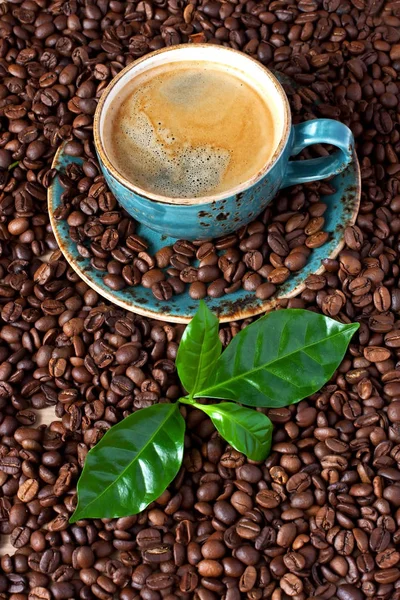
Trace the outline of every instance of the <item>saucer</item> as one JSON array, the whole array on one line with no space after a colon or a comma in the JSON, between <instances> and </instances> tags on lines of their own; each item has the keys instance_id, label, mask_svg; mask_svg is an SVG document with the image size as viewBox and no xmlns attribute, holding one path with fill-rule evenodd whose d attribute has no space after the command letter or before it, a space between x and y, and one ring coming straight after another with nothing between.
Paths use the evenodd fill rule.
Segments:
<instances>
[{"instance_id":1,"label":"saucer","mask_svg":"<svg viewBox=\"0 0 400 600\"><path fill-rule=\"evenodd\" d=\"M241 289L236 292L220 298L206 298L207 305L218 317L221 323L251 317L270 310L277 306L281 300L295 297L304 290L306 278L312 274L321 274L325 271L321 261L326 258L335 258L344 246L344 229L355 222L360 204L361 186L359 165L356 156L345 170L330 181L337 192L320 199L329 206L324 215L325 219L324 230L329 233L329 240L322 246L313 250L305 267L300 271L294 274L283 284L278 287L276 294L267 300L258 300L254 294ZM78 253L76 243L72 241L69 235L69 227L66 221L58 221L54 219L54 211L60 206L63 189L57 175L48 190L48 207L51 225L60 249L71 266L88 285L109 301L125 309L149 318L178 323L188 323L198 309L198 302L190 298L187 292L174 296L169 301L159 301L153 296L152 291L141 286L128 287L120 291L113 291L104 284L102 277L102 273L91 267L89 259L84 258ZM162 247L174 244L176 240L158 233L139 223L135 231L149 243L149 253L153 254ZM61 146L56 154L52 166L61 174L69 162L82 164L82 159L65 155Z\"/></svg>"}]
</instances>

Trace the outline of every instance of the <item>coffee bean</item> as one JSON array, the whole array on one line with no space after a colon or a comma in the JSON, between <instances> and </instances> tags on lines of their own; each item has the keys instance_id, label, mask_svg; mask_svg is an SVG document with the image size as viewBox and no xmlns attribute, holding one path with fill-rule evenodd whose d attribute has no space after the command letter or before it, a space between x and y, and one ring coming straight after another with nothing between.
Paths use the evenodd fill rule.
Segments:
<instances>
[{"instance_id":1,"label":"coffee bean","mask_svg":"<svg viewBox=\"0 0 400 600\"><path fill-rule=\"evenodd\" d=\"M195 255L196 251L196 247L191 243L185 240L179 240L173 245L173 249L175 253L185 255L183 256L191 257Z\"/></svg>"},{"instance_id":2,"label":"coffee bean","mask_svg":"<svg viewBox=\"0 0 400 600\"><path fill-rule=\"evenodd\" d=\"M298 271L302 269L307 263L307 256L302 252L298 252L294 249L287 255L284 261L284 266L291 271Z\"/></svg>"},{"instance_id":3,"label":"coffee bean","mask_svg":"<svg viewBox=\"0 0 400 600\"><path fill-rule=\"evenodd\" d=\"M115 357L119 364L129 364L135 361L139 356L140 352L138 346L132 343L128 343L119 347L115 353Z\"/></svg>"},{"instance_id":4,"label":"coffee bean","mask_svg":"<svg viewBox=\"0 0 400 600\"><path fill-rule=\"evenodd\" d=\"M243 545L235 550L235 557L245 565L249 566L253 566L259 562L260 558L260 554L258 550L249 545Z\"/></svg>"},{"instance_id":5,"label":"coffee bean","mask_svg":"<svg viewBox=\"0 0 400 600\"><path fill-rule=\"evenodd\" d=\"M272 250L274 252L280 256L286 256L289 252L289 248L283 236L277 232L269 234L267 239L268 243Z\"/></svg>"},{"instance_id":6,"label":"coffee bean","mask_svg":"<svg viewBox=\"0 0 400 600\"><path fill-rule=\"evenodd\" d=\"M43 587L37 586L32 588L29 594L29 600L51 600L51 596L50 591Z\"/></svg>"},{"instance_id":7,"label":"coffee bean","mask_svg":"<svg viewBox=\"0 0 400 600\"><path fill-rule=\"evenodd\" d=\"M280 504L281 500L278 493L271 490L264 490L257 493L256 501L261 507L270 509L275 508Z\"/></svg>"},{"instance_id":8,"label":"coffee bean","mask_svg":"<svg viewBox=\"0 0 400 600\"><path fill-rule=\"evenodd\" d=\"M258 524L253 522L249 519L243 518L238 523L236 527L236 531L241 538L248 539L254 539L258 536L260 532L260 528Z\"/></svg>"},{"instance_id":9,"label":"coffee bean","mask_svg":"<svg viewBox=\"0 0 400 600\"><path fill-rule=\"evenodd\" d=\"M206 258L212 254L215 253L215 249L214 245L210 242L205 242L200 245L196 251L196 258L200 261L204 260Z\"/></svg>"},{"instance_id":10,"label":"coffee bean","mask_svg":"<svg viewBox=\"0 0 400 600\"><path fill-rule=\"evenodd\" d=\"M256 293L256 297L260 299L261 300L266 300L275 294L276 290L276 286L275 286L271 283L262 283L257 289Z\"/></svg>"},{"instance_id":11,"label":"coffee bean","mask_svg":"<svg viewBox=\"0 0 400 600\"><path fill-rule=\"evenodd\" d=\"M304 556L298 552L289 552L283 556L283 561L286 567L290 571L299 571L303 570L306 564L306 560Z\"/></svg>"},{"instance_id":12,"label":"coffee bean","mask_svg":"<svg viewBox=\"0 0 400 600\"><path fill-rule=\"evenodd\" d=\"M364 356L368 361L373 362L381 362L387 360L390 356L390 351L384 347L370 346L364 349Z\"/></svg>"},{"instance_id":13,"label":"coffee bean","mask_svg":"<svg viewBox=\"0 0 400 600\"><path fill-rule=\"evenodd\" d=\"M33 479L28 479L18 488L18 497L21 502L29 502L37 495L39 488L39 484L37 480Z\"/></svg>"},{"instance_id":14,"label":"coffee bean","mask_svg":"<svg viewBox=\"0 0 400 600\"><path fill-rule=\"evenodd\" d=\"M224 501L217 501L214 506L214 513L217 518L223 523L230 525L235 521L237 514L235 510L228 502Z\"/></svg>"},{"instance_id":15,"label":"coffee bean","mask_svg":"<svg viewBox=\"0 0 400 600\"><path fill-rule=\"evenodd\" d=\"M26 545L30 539L31 531L28 527L16 527L11 531L10 540L11 545L16 548L20 548Z\"/></svg>"},{"instance_id":16,"label":"coffee bean","mask_svg":"<svg viewBox=\"0 0 400 600\"><path fill-rule=\"evenodd\" d=\"M202 554L205 559L217 560L223 557L226 553L226 549L223 543L216 540L209 540L202 546L201 551Z\"/></svg>"},{"instance_id":17,"label":"coffee bean","mask_svg":"<svg viewBox=\"0 0 400 600\"><path fill-rule=\"evenodd\" d=\"M14 527L19 527L24 525L28 519L29 515L29 511L25 505L21 503L17 503L19 504L15 504L9 509L8 516L9 523Z\"/></svg>"},{"instance_id":18,"label":"coffee bean","mask_svg":"<svg viewBox=\"0 0 400 600\"><path fill-rule=\"evenodd\" d=\"M248 268L253 271L258 271L262 266L263 262L263 258L262 253L256 250L248 252L243 256L243 261Z\"/></svg>"},{"instance_id":19,"label":"coffee bean","mask_svg":"<svg viewBox=\"0 0 400 600\"><path fill-rule=\"evenodd\" d=\"M75 549L72 555L72 564L75 569L88 569L93 565L95 561L95 557L93 552L90 546L82 546L76 549Z\"/></svg>"},{"instance_id":20,"label":"coffee bean","mask_svg":"<svg viewBox=\"0 0 400 600\"><path fill-rule=\"evenodd\" d=\"M165 279L165 275L164 274L161 270L157 269L152 269L148 271L142 276L142 279L141 284L146 288L150 288L154 285Z\"/></svg>"},{"instance_id":21,"label":"coffee bean","mask_svg":"<svg viewBox=\"0 0 400 600\"><path fill-rule=\"evenodd\" d=\"M197 279L201 282L205 283L209 283L214 281L219 278L220 273L219 269L216 267L209 266L199 267L197 274Z\"/></svg>"},{"instance_id":22,"label":"coffee bean","mask_svg":"<svg viewBox=\"0 0 400 600\"><path fill-rule=\"evenodd\" d=\"M253 502L250 496L246 493L242 491L237 491L232 494L230 502L233 506L240 514L244 515L250 510L251 510L253 506Z\"/></svg>"},{"instance_id":23,"label":"coffee bean","mask_svg":"<svg viewBox=\"0 0 400 600\"><path fill-rule=\"evenodd\" d=\"M172 297L173 293L173 288L171 284L167 281L157 281L159 282L153 283L151 287L153 295L159 300L168 300Z\"/></svg>"},{"instance_id":24,"label":"coffee bean","mask_svg":"<svg viewBox=\"0 0 400 600\"><path fill-rule=\"evenodd\" d=\"M396 507L400 505L400 487L395 485L390 485L392 486L389 486L384 490L383 497ZM378 547L381 549L386 549L381 547L381 545Z\"/></svg>"},{"instance_id":25,"label":"coffee bean","mask_svg":"<svg viewBox=\"0 0 400 600\"><path fill-rule=\"evenodd\" d=\"M326 232L322 232L320 231L311 235L306 239L305 244L308 248L318 248L325 244L329 238L329 234Z\"/></svg>"},{"instance_id":26,"label":"coffee bean","mask_svg":"<svg viewBox=\"0 0 400 600\"><path fill-rule=\"evenodd\" d=\"M239 588L240 592L245 593L250 592L254 587L256 583L257 577L257 570L252 566L248 566L245 570L240 579L239 584Z\"/></svg>"},{"instance_id":27,"label":"coffee bean","mask_svg":"<svg viewBox=\"0 0 400 600\"><path fill-rule=\"evenodd\" d=\"M197 568L201 576L206 577L211 577L216 578L221 576L223 572L223 568L221 564L215 560L204 559L198 563Z\"/></svg>"},{"instance_id":28,"label":"coffee bean","mask_svg":"<svg viewBox=\"0 0 400 600\"><path fill-rule=\"evenodd\" d=\"M113 377L111 384L111 390L115 393L119 395L124 396L130 393L133 389L133 384L131 380L127 377L121 375Z\"/></svg>"},{"instance_id":29,"label":"coffee bean","mask_svg":"<svg viewBox=\"0 0 400 600\"><path fill-rule=\"evenodd\" d=\"M390 534L381 527L377 527L372 530L370 535L369 544L372 551L376 552L380 552L384 551L388 547L390 540Z\"/></svg>"},{"instance_id":30,"label":"coffee bean","mask_svg":"<svg viewBox=\"0 0 400 600\"><path fill-rule=\"evenodd\" d=\"M161 541L161 536L160 532L156 529L150 528L140 530L138 533L136 539L137 543L140 548L152 547L154 545L158 545Z\"/></svg>"},{"instance_id":31,"label":"coffee bean","mask_svg":"<svg viewBox=\"0 0 400 600\"><path fill-rule=\"evenodd\" d=\"M287 491L291 493L296 492L302 492L307 490L311 483L311 478L307 473L303 472L301 473L297 473L290 477L286 484Z\"/></svg>"},{"instance_id":32,"label":"coffee bean","mask_svg":"<svg viewBox=\"0 0 400 600\"><path fill-rule=\"evenodd\" d=\"M171 560L172 556L171 548L167 545L158 545L150 548L146 549L142 552L143 557L147 562L157 564L165 562Z\"/></svg>"},{"instance_id":33,"label":"coffee bean","mask_svg":"<svg viewBox=\"0 0 400 600\"><path fill-rule=\"evenodd\" d=\"M226 283L224 279L217 279L207 287L207 293L210 297L214 298L218 298L224 295L224 291L226 286Z\"/></svg>"},{"instance_id":34,"label":"coffee bean","mask_svg":"<svg viewBox=\"0 0 400 600\"><path fill-rule=\"evenodd\" d=\"M125 283L124 279L118 275L106 275L103 279L104 282L108 287L114 291L118 291L124 288L126 284Z\"/></svg>"},{"instance_id":35,"label":"coffee bean","mask_svg":"<svg viewBox=\"0 0 400 600\"><path fill-rule=\"evenodd\" d=\"M379 553L376 556L376 562L381 569L387 569L393 567L399 563L400 559L400 554L396 550L392 548Z\"/></svg>"},{"instance_id":36,"label":"coffee bean","mask_svg":"<svg viewBox=\"0 0 400 600\"><path fill-rule=\"evenodd\" d=\"M175 582L175 576L171 574L165 573L154 573L146 579L146 584L150 590L157 590L157 591L166 589L171 587Z\"/></svg>"},{"instance_id":37,"label":"coffee bean","mask_svg":"<svg viewBox=\"0 0 400 600\"><path fill-rule=\"evenodd\" d=\"M186 268L190 266L190 260L186 255L180 254L173 254L170 259L170 265L179 271L181 271Z\"/></svg>"},{"instance_id":38,"label":"coffee bean","mask_svg":"<svg viewBox=\"0 0 400 600\"><path fill-rule=\"evenodd\" d=\"M280 546L287 548L291 546L295 538L297 533L296 526L291 523L285 523L280 529L278 533L276 542ZM293 501L292 504L293 506Z\"/></svg>"},{"instance_id":39,"label":"coffee bean","mask_svg":"<svg viewBox=\"0 0 400 600\"><path fill-rule=\"evenodd\" d=\"M157 266L159 269L166 268L169 264L170 259L174 253L173 249L169 246L165 246L155 253L154 257L155 257L156 262Z\"/></svg>"},{"instance_id":40,"label":"coffee bean","mask_svg":"<svg viewBox=\"0 0 400 600\"><path fill-rule=\"evenodd\" d=\"M168 283L171 287L173 292L174 293L178 295L184 292L185 290L185 284L178 278L180 277L169 277L169 279L164 283ZM165 287L165 285L161 285L161 287Z\"/></svg>"},{"instance_id":41,"label":"coffee bean","mask_svg":"<svg viewBox=\"0 0 400 600\"><path fill-rule=\"evenodd\" d=\"M250 272L246 272L242 279L242 285L244 290L249 291L253 291L257 289L261 284L262 280L260 275L256 273Z\"/></svg>"},{"instance_id":42,"label":"coffee bean","mask_svg":"<svg viewBox=\"0 0 400 600\"><path fill-rule=\"evenodd\" d=\"M290 272L288 268L284 267L278 267L274 269L273 269L268 276L268 280L270 283L275 285L283 283L287 280L290 275Z\"/></svg>"},{"instance_id":43,"label":"coffee bean","mask_svg":"<svg viewBox=\"0 0 400 600\"><path fill-rule=\"evenodd\" d=\"M339 600L362 600L363 596L362 592L356 587L350 584L343 584L338 587L337 594Z\"/></svg>"},{"instance_id":44,"label":"coffee bean","mask_svg":"<svg viewBox=\"0 0 400 600\"><path fill-rule=\"evenodd\" d=\"M207 292L207 288L205 284L199 281L198 281L191 283L189 290L189 294L191 298L195 300L199 299L203 299L206 296Z\"/></svg>"},{"instance_id":45,"label":"coffee bean","mask_svg":"<svg viewBox=\"0 0 400 600\"><path fill-rule=\"evenodd\" d=\"M303 588L303 583L300 578L293 574L289 573L284 575L280 581L280 586L285 593L290 596L296 596L302 592Z\"/></svg>"}]
</instances>

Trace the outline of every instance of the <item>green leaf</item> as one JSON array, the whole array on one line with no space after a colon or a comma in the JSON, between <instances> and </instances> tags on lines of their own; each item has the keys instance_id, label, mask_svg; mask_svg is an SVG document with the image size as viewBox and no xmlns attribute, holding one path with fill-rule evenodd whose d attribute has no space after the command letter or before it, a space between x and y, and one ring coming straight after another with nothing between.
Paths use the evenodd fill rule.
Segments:
<instances>
[{"instance_id":1,"label":"green leaf","mask_svg":"<svg viewBox=\"0 0 400 600\"><path fill-rule=\"evenodd\" d=\"M178 404L157 404L147 408L139 410L111 428L98 443L87 455L83 471L77 485L78 504L69 522L90 518L113 518L132 515L142 511L147 505L160 496L176 475L181 465L183 455L185 423L180 413Z\"/></svg>"},{"instance_id":2,"label":"green leaf","mask_svg":"<svg viewBox=\"0 0 400 600\"><path fill-rule=\"evenodd\" d=\"M307 310L290 309L272 312L241 331L232 341L220 357L210 379L202 389L196 392L195 397L223 398L237 401L248 406L283 407L295 403L317 391L330 379L343 357L352 336L358 328L359 324L345 325L326 317Z\"/></svg>"},{"instance_id":3,"label":"green leaf","mask_svg":"<svg viewBox=\"0 0 400 600\"><path fill-rule=\"evenodd\" d=\"M238 451L246 455L249 459L257 461L264 460L269 454L271 445L273 426L269 418L265 415L252 409L245 408L229 402L212 405L203 405L196 403L194 407L201 410L207 414L222 437L234 448Z\"/></svg>"},{"instance_id":4,"label":"green leaf","mask_svg":"<svg viewBox=\"0 0 400 600\"><path fill-rule=\"evenodd\" d=\"M219 323L218 319L208 308L204 301L200 301L199 307L195 315L186 328L179 346L176 362L178 373L181 381L186 390L192 395L204 386L214 367L216 361L221 353L222 345L218 335L218 329Z\"/></svg>"}]
</instances>

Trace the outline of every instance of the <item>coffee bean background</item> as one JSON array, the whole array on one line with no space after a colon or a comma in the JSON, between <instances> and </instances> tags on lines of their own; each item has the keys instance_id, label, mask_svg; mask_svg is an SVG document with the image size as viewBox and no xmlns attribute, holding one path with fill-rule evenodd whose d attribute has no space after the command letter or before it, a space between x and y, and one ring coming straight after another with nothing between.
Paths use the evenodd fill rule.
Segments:
<instances>
[{"instance_id":1,"label":"coffee bean background","mask_svg":"<svg viewBox=\"0 0 400 600\"><path fill-rule=\"evenodd\" d=\"M189 3L175 0L153 2L16 0L0 4L0 321L0 535L15 552L4 552L0 562L0 600L153 600L328 599L349 600L400 598L400 409L399 329L400 135L399 129L400 3L380 0L217 1ZM107 221L93 224L108 232L118 210L97 175L90 129L97 100L109 80L129 62L151 50L179 42L208 42L231 44L292 77L301 87L290 95L295 121L320 116L340 119L351 127L356 139L362 177L362 203L356 225L345 231L346 246L337 260L325 260L326 275L309 277L304 293L284 305L319 311L343 322L358 321L361 326L334 378L317 394L291 407L266 411L276 427L271 455L263 464L251 463L221 440L204 414L182 407L188 423L183 467L170 488L141 514L129 518L83 521L70 526L67 521L76 503L76 483L87 452L109 427L131 412L158 402L173 402L181 393L174 363L183 327L147 320L104 303L64 262L50 229L46 207L46 189L53 176L50 165L57 147L66 140L69 154L87 156L83 172L70 172L64 183L76 182L86 211L93 210L94 200ZM314 212L306 225L303 217L318 205L321 187L309 186L290 191L268 223L271 249L279 258L289 235L324 215ZM182 284L181 270L199 298L209 284L220 294L227 283L208 269L194 282L187 261L195 252L183 242L176 248L162 251L154 268L165 269L172 259L178 273L149 283L163 296ZM120 247L109 281L134 281L150 271L151 255L122 218L114 228L140 262L133 262ZM259 273L260 251L251 241L242 258L249 287L261 276L266 296L290 267L278 263L275 282ZM224 346L249 320L222 326L220 334ZM40 425L42 412L55 415L51 423ZM113 231L103 238L108 248L116 241ZM261 233L256 227L242 237L248 240ZM100 243L99 266L106 260ZM80 220L88 215L79 204ZM203 258L214 250L202 247ZM276 215L296 213L280 221Z\"/></svg>"}]
</instances>

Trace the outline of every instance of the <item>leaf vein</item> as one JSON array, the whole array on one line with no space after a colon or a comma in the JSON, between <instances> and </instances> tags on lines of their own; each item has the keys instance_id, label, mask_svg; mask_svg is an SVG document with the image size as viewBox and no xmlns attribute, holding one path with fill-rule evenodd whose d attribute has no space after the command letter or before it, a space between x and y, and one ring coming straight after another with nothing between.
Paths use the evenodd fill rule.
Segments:
<instances>
[{"instance_id":1,"label":"leaf vein","mask_svg":"<svg viewBox=\"0 0 400 600\"><path fill-rule=\"evenodd\" d=\"M117 481L121 479L132 464L133 461L137 459L139 461L142 454L146 446L148 446L162 428L167 425L167 423L173 415L173 412L171 412L165 421L162 421L149 439L148 443L139 450L136 455L129 463L121 473L114 479L110 483L104 490L91 501L85 505L85 511L89 507L95 502L97 502L100 498L104 496L111 487L116 484ZM176 405L170 405L175 407L176 411ZM143 472L142 475L143 478Z\"/></svg>"},{"instance_id":2,"label":"leaf vein","mask_svg":"<svg viewBox=\"0 0 400 600\"><path fill-rule=\"evenodd\" d=\"M344 331L339 331L333 335L325 337L303 347L295 350L277 358L272 361L266 365L262 365L258 367L252 369L247 373L254 373L261 370L265 370L272 365L282 360L294 355L298 353L314 346L325 342L331 340L336 337L343 335ZM202 390L195 394L195 397L207 397L207 392L211 390L216 390L221 387L226 385L239 379L244 379L247 381L243 374L233 376L221 383L215 385L210 388L206 388L205 390ZM256 385L252 382L251 384L258 389Z\"/></svg>"}]
</instances>

